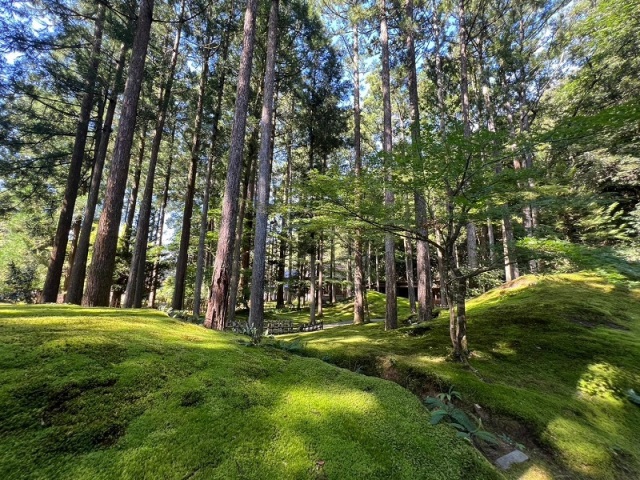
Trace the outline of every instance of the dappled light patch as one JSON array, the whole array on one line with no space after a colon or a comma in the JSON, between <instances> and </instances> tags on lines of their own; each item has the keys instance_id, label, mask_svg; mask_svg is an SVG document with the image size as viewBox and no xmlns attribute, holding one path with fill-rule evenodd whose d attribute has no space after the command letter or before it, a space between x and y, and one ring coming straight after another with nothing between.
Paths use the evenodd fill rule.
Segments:
<instances>
[{"instance_id":1,"label":"dappled light patch","mask_svg":"<svg viewBox=\"0 0 640 480\"><path fill-rule=\"evenodd\" d=\"M448 360L448 318L438 318L430 322L430 327L424 335L412 336L406 330L385 333L381 325L371 325L361 328L344 327L306 337L305 355L313 355L344 367L389 378L419 395L433 395L447 390L452 385L464 395L472 414L477 403L487 416L485 426L507 433L513 439L526 445L534 466L541 465L555 477L578 478L636 478L640 469L640 452L637 429L640 422L640 410L625 398L625 391L640 384L640 304L636 297L637 289L614 283L591 272L533 277L518 287L493 290L469 302L470 369ZM573 320L577 317L598 325L580 325ZM622 326L627 329L611 328L609 323ZM352 343L344 341L352 338L357 339ZM363 365L377 367L361 369Z\"/></svg>"},{"instance_id":2,"label":"dappled light patch","mask_svg":"<svg viewBox=\"0 0 640 480\"><path fill-rule=\"evenodd\" d=\"M577 395L580 397L584 396L597 397L610 403L610 407L621 406L625 397L625 391L628 387L629 383L629 379L623 370L607 363L602 362L590 365L580 378L577 387Z\"/></svg>"}]
</instances>

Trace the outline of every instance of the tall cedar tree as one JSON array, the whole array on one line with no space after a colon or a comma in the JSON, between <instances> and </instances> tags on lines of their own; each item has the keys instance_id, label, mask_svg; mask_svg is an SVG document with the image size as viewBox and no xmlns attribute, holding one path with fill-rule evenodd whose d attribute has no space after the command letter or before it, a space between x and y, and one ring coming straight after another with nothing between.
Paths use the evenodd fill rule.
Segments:
<instances>
[{"instance_id":1,"label":"tall cedar tree","mask_svg":"<svg viewBox=\"0 0 640 480\"><path fill-rule=\"evenodd\" d=\"M141 0L127 81L124 94L118 132L114 148L103 211L101 215L83 302L85 306L108 306L110 291L115 264L115 257L119 225L121 219L124 196L135 127L137 111L151 29L154 4L154 0Z\"/></svg>"}]
</instances>

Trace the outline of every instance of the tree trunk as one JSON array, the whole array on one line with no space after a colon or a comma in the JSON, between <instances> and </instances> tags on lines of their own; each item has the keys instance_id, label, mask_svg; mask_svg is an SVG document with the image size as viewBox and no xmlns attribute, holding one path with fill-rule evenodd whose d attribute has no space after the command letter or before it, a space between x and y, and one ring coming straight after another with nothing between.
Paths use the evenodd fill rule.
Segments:
<instances>
[{"instance_id":1,"label":"tree trunk","mask_svg":"<svg viewBox=\"0 0 640 480\"><path fill-rule=\"evenodd\" d=\"M188 262L188 256L191 234L191 224L195 192L196 179L197 175L201 140L201 131L203 112L209 68L209 62L210 50L205 46L203 56L203 65L200 77L199 90L192 144L191 156L185 200L182 219L182 225L179 250L176 262L175 284L172 302L172 308L178 310L182 310L184 306L185 285Z\"/></svg>"},{"instance_id":2,"label":"tree trunk","mask_svg":"<svg viewBox=\"0 0 640 480\"><path fill-rule=\"evenodd\" d=\"M323 267L324 245L324 239L322 234L318 244L318 256L317 267L318 271L317 276L318 280L317 295L317 314L318 318L322 318L323 314L323 287L324 289L323 280Z\"/></svg>"},{"instance_id":3,"label":"tree trunk","mask_svg":"<svg viewBox=\"0 0 640 480\"><path fill-rule=\"evenodd\" d=\"M123 74L127 48L124 42L121 46L108 104L97 154L93 169L90 188L79 237L75 260L71 272L66 302L81 305L86 274L88 253L90 244L90 240L99 194L109 142Z\"/></svg>"},{"instance_id":4,"label":"tree trunk","mask_svg":"<svg viewBox=\"0 0 640 480\"><path fill-rule=\"evenodd\" d=\"M63 290L67 291L68 286L70 279L71 272L75 263L78 243L81 226L82 217L78 216L72 225L71 231L73 232L73 236L70 253L69 254L69 263L63 286ZM67 301L65 297L65 302Z\"/></svg>"},{"instance_id":5,"label":"tree trunk","mask_svg":"<svg viewBox=\"0 0 640 480\"><path fill-rule=\"evenodd\" d=\"M390 79L389 42L388 38L386 0L380 0L381 17L380 22L380 39L382 50L382 83L383 105L383 148L385 156L384 162L385 178L385 185L384 204L387 209L392 208L395 202L394 193L392 189L392 170L391 166L392 142ZM395 239L392 233L386 232L385 237L385 262L386 306L385 329L394 329L398 327L397 314L397 302L395 256Z\"/></svg>"},{"instance_id":6,"label":"tree trunk","mask_svg":"<svg viewBox=\"0 0 640 480\"><path fill-rule=\"evenodd\" d=\"M503 244L503 250L505 266L505 281L508 282L519 277L519 271L516 259L513 250L513 244L514 240L512 223L509 214L505 213L502 218Z\"/></svg>"},{"instance_id":7,"label":"tree trunk","mask_svg":"<svg viewBox=\"0 0 640 480\"><path fill-rule=\"evenodd\" d=\"M127 207L127 212L123 234L123 248L124 252L129 253L130 249L131 234L133 229L133 225L136 209L143 162L145 153L146 145L147 127L148 125L146 120L143 120L142 131L137 161L134 172L133 182Z\"/></svg>"},{"instance_id":8,"label":"tree trunk","mask_svg":"<svg viewBox=\"0 0 640 480\"><path fill-rule=\"evenodd\" d=\"M273 125L275 78L275 67L277 48L279 0L271 0L271 8L269 17L263 101L260 128L259 168L257 182L257 190L255 202L254 248L250 301L251 305L249 323L256 331L256 335L261 336L263 331L264 315L264 301L266 250L269 195L271 178L271 161Z\"/></svg>"},{"instance_id":9,"label":"tree trunk","mask_svg":"<svg viewBox=\"0 0 640 480\"><path fill-rule=\"evenodd\" d=\"M468 54L467 49L469 42L469 35L467 30L465 5L467 0L459 0L459 33L460 55L460 83L462 110L462 116L464 135L465 139L469 139L471 134L469 91L468 64ZM467 222L467 253L469 268L474 269L478 268L477 245L477 236L476 227L473 222Z\"/></svg>"},{"instance_id":10,"label":"tree trunk","mask_svg":"<svg viewBox=\"0 0 640 480\"><path fill-rule=\"evenodd\" d=\"M157 251L152 271L151 286L148 302L149 307L155 307L156 292L159 272L159 265L162 253L163 240L164 224L168 199L169 189L173 159L176 128L175 118L172 126L169 153L169 158L165 176L165 180L160 208L158 224L158 230L156 242Z\"/></svg>"},{"instance_id":11,"label":"tree trunk","mask_svg":"<svg viewBox=\"0 0 640 480\"><path fill-rule=\"evenodd\" d=\"M466 311L466 302L467 280L464 278L459 270L455 269L453 273L458 277L454 280L457 282L456 297L456 305L455 312L456 316L454 338L453 348L455 358L463 362L467 362L468 353L467 334Z\"/></svg>"},{"instance_id":12,"label":"tree trunk","mask_svg":"<svg viewBox=\"0 0 640 480\"><path fill-rule=\"evenodd\" d=\"M414 277L413 262L413 251L410 238L404 237L405 260L405 264L406 274L408 293L408 297L410 305L410 309L412 314L416 314L416 298L414 282L413 277Z\"/></svg>"},{"instance_id":13,"label":"tree trunk","mask_svg":"<svg viewBox=\"0 0 640 480\"><path fill-rule=\"evenodd\" d=\"M220 230L208 307L204 323L206 327L221 330L225 327L228 305L228 298L232 269L234 244L237 220L239 194L247 110L250 90L250 84L255 36L255 20L257 5L257 0L248 0L244 20L243 48L238 76L238 87L236 93L236 101L228 169L224 195Z\"/></svg>"},{"instance_id":14,"label":"tree trunk","mask_svg":"<svg viewBox=\"0 0 640 480\"><path fill-rule=\"evenodd\" d=\"M488 251L489 261L490 265L494 265L496 260L495 249L495 232L493 222L491 219L487 218L487 231Z\"/></svg>"},{"instance_id":15,"label":"tree trunk","mask_svg":"<svg viewBox=\"0 0 640 480\"><path fill-rule=\"evenodd\" d=\"M430 255L427 240L428 236L427 225L427 205L423 192L419 188L414 191L415 219L418 234L416 264L417 268L418 318L419 323L430 319L433 301L431 297L432 291L432 282L430 264ZM406 41L407 47L407 62L409 98L411 113L411 135L413 154L419 165L422 166L422 159L419 104L415 55L414 24L414 0L406 0L406 21L410 22L407 29ZM416 308L412 307L412 313Z\"/></svg>"},{"instance_id":16,"label":"tree trunk","mask_svg":"<svg viewBox=\"0 0 640 480\"><path fill-rule=\"evenodd\" d=\"M215 156L215 149L217 142L219 121L221 114L223 97L226 80L228 52L231 29L228 25L225 31L222 43L222 50L218 64L219 74L220 75L217 87L217 92L216 105L213 120L211 140L211 149L207 169L207 176L204 193L200 232L199 237L198 251L196 273L196 281L194 291L194 301L193 314L199 317L200 311L202 285L204 276L205 245L208 221L208 213L213 163Z\"/></svg>"},{"instance_id":17,"label":"tree trunk","mask_svg":"<svg viewBox=\"0 0 640 480\"><path fill-rule=\"evenodd\" d=\"M42 302L56 302L60 285L65 259L70 227L72 223L85 154L85 149L92 109L96 81L100 61L106 6L99 3L95 24L94 39L89 68L85 79L84 86L85 91L82 100L77 124L74 144L61 210L51 253L47 274L42 293Z\"/></svg>"},{"instance_id":18,"label":"tree trunk","mask_svg":"<svg viewBox=\"0 0 640 480\"><path fill-rule=\"evenodd\" d=\"M353 31L353 63L354 85L353 95L354 97L353 103L354 119L354 153L355 157L354 166L356 181L358 181L356 197L356 210L358 210L362 199L362 194L361 187L359 183L362 175L361 129L360 86L359 55L359 32L357 22L352 25ZM353 324L361 324L365 323L365 298L364 275L362 236L362 229L357 228L355 233L354 252L354 311Z\"/></svg>"},{"instance_id":19,"label":"tree trunk","mask_svg":"<svg viewBox=\"0 0 640 480\"><path fill-rule=\"evenodd\" d=\"M176 31L170 64L165 85L159 101L158 115L152 145L144 191L139 213L134 250L131 261L129 278L126 286L124 308L141 308L144 285L150 218L155 180L155 173L166 120L171 97L172 87L178 58L181 35L184 20L183 16L185 0L183 0L181 6L179 20Z\"/></svg>"},{"instance_id":20,"label":"tree trunk","mask_svg":"<svg viewBox=\"0 0 640 480\"><path fill-rule=\"evenodd\" d=\"M309 281L310 285L309 290L310 321L312 325L316 323L316 261L317 263L316 252L317 252L313 233L312 236L312 244L310 248L309 276Z\"/></svg>"},{"instance_id":21,"label":"tree trunk","mask_svg":"<svg viewBox=\"0 0 640 480\"><path fill-rule=\"evenodd\" d=\"M115 263L118 230L120 222L132 143L135 129L137 110L151 28L154 0L141 1L127 83L125 89L118 133L114 149L104 205L99 225L83 304L89 306L106 306L109 302L109 295Z\"/></svg>"},{"instance_id":22,"label":"tree trunk","mask_svg":"<svg viewBox=\"0 0 640 480\"><path fill-rule=\"evenodd\" d=\"M376 287L376 291L381 292L381 287L379 269L379 257L377 247L375 250L375 271Z\"/></svg>"},{"instance_id":23,"label":"tree trunk","mask_svg":"<svg viewBox=\"0 0 640 480\"><path fill-rule=\"evenodd\" d=\"M235 320L235 312L237 304L237 297L241 271L241 251L247 207L249 202L249 196L250 184L254 175L254 167L258 156L251 152L252 148L251 145L247 157L247 162L243 184L243 190L238 218L238 227L236 230L236 236L233 253L233 259L230 282L228 297L228 315L227 322L232 324ZM253 138L249 143L254 144Z\"/></svg>"}]
</instances>

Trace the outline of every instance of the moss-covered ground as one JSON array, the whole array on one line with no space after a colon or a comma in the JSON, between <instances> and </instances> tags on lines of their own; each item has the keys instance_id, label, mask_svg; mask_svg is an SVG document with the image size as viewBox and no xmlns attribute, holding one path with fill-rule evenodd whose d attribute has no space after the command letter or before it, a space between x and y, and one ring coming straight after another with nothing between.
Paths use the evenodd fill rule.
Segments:
<instances>
[{"instance_id":1,"label":"moss-covered ground","mask_svg":"<svg viewBox=\"0 0 640 480\"><path fill-rule=\"evenodd\" d=\"M497 434L504 433L526 446L533 460L508 473L512 478L560 478L621 479L640 478L640 409L626 398L625 392L630 388L640 391L640 291L624 282L613 282L595 274L584 273L522 278L468 302L469 326L470 368L449 360L448 316L446 312L427 324L385 332L382 325L349 326L286 337L291 341L303 341L303 354L315 356L350 369L390 378L420 394L432 394L454 385L462 394L467 408L473 413L483 412L486 425Z\"/></svg>"},{"instance_id":2,"label":"moss-covered ground","mask_svg":"<svg viewBox=\"0 0 640 480\"><path fill-rule=\"evenodd\" d=\"M209 331L202 327L177 321L157 312L92 309L64 306L0 306L0 479L198 479L455 479L498 478L498 474L484 458L445 426L430 426L430 416L417 398L399 385L340 369L316 359L300 357L278 349L249 346L242 337Z\"/></svg>"}]
</instances>

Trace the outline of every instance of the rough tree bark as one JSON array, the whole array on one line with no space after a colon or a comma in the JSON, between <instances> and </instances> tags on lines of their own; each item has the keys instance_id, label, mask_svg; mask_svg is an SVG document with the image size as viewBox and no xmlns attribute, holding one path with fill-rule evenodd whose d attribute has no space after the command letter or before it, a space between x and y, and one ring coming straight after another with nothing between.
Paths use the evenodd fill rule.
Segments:
<instances>
[{"instance_id":1,"label":"rough tree bark","mask_svg":"<svg viewBox=\"0 0 640 480\"><path fill-rule=\"evenodd\" d=\"M118 230L120 222L132 143L134 134L137 110L151 28L154 0L141 0L128 77L123 98L119 127L113 154L103 211L100 220L83 304L89 306L108 306L109 297L115 263Z\"/></svg>"},{"instance_id":2,"label":"rough tree bark","mask_svg":"<svg viewBox=\"0 0 640 480\"><path fill-rule=\"evenodd\" d=\"M171 99L171 94L178 57L182 30L184 19L183 15L185 0L181 4L179 19L176 31L169 68L166 77L166 81L159 100L158 112L144 190L139 212L134 249L131 261L129 278L126 286L124 308L141 308L144 285L150 219L155 181L155 173L165 125Z\"/></svg>"},{"instance_id":3,"label":"rough tree bark","mask_svg":"<svg viewBox=\"0 0 640 480\"><path fill-rule=\"evenodd\" d=\"M216 156L215 151L217 143L219 119L221 115L223 97L227 71L226 66L228 55L231 28L227 25L222 42L222 50L218 62L219 78L217 86L216 99L216 105L214 113L211 136L210 153L207 168L207 174L203 199L203 205L199 237L196 272L196 278L194 290L194 299L193 314L198 317L200 316L202 286L204 274L205 254L205 244L207 231L210 193L213 168L213 162Z\"/></svg>"},{"instance_id":4,"label":"rough tree bark","mask_svg":"<svg viewBox=\"0 0 640 480\"><path fill-rule=\"evenodd\" d=\"M93 44L90 63L84 83L84 93L82 99L73 148L61 210L51 253L47 274L44 285L41 298L43 302L56 302L60 285L65 259L70 227L73 221L75 203L77 198L84 160L86 144L100 59L106 8L104 4L99 4L95 24Z\"/></svg>"},{"instance_id":5,"label":"rough tree bark","mask_svg":"<svg viewBox=\"0 0 640 480\"><path fill-rule=\"evenodd\" d=\"M272 0L269 18L266 59L266 66L263 91L263 101L260 128L260 147L258 160L259 165L255 203L254 248L251 288L251 306L249 318L249 323L256 331L257 336L263 333L264 315L264 295L268 209L271 173L271 157L273 125L275 78L275 66L277 47L279 0Z\"/></svg>"},{"instance_id":6,"label":"rough tree bark","mask_svg":"<svg viewBox=\"0 0 640 480\"><path fill-rule=\"evenodd\" d=\"M97 155L93 168L90 188L77 247L76 257L71 272L66 302L74 304L81 304L86 274L88 253L90 244L90 240L99 194L109 142L123 74L127 50L126 44L122 43L120 50L113 82L111 86L108 103Z\"/></svg>"},{"instance_id":7,"label":"rough tree bark","mask_svg":"<svg viewBox=\"0 0 640 480\"><path fill-rule=\"evenodd\" d=\"M244 20L243 48L240 62L234 119L232 130L229 164L223 200L222 217L209 301L204 324L207 328L224 329L227 315L229 287L233 260L233 247L237 222L238 204L238 198L246 122L246 118L250 89L250 83L255 37L255 31L257 0L248 0Z\"/></svg>"}]
</instances>

